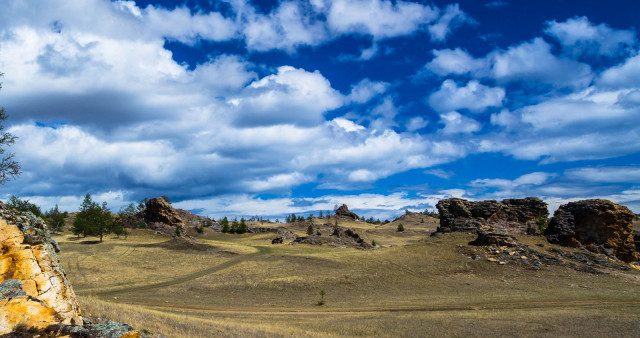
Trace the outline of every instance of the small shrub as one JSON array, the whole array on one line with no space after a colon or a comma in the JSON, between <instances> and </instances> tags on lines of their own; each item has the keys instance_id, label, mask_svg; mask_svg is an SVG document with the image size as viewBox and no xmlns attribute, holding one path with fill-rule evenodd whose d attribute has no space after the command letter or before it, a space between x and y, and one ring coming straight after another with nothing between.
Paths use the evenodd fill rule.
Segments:
<instances>
[{"instance_id":1,"label":"small shrub","mask_svg":"<svg viewBox=\"0 0 640 338\"><path fill-rule=\"evenodd\" d=\"M321 306L325 304L324 300L325 292L326 291L322 290L320 292L321 299L318 301L317 305Z\"/></svg>"},{"instance_id":2,"label":"small shrub","mask_svg":"<svg viewBox=\"0 0 640 338\"><path fill-rule=\"evenodd\" d=\"M538 230L538 232L543 235L548 225L548 221L544 214L540 213L536 218L536 223Z\"/></svg>"},{"instance_id":3,"label":"small shrub","mask_svg":"<svg viewBox=\"0 0 640 338\"><path fill-rule=\"evenodd\" d=\"M306 230L307 235L312 235L314 233L313 226L310 224L307 228L307 232Z\"/></svg>"},{"instance_id":4,"label":"small shrub","mask_svg":"<svg viewBox=\"0 0 640 338\"><path fill-rule=\"evenodd\" d=\"M181 237L181 232L180 227L176 227L175 232L175 236L177 237Z\"/></svg>"},{"instance_id":5,"label":"small shrub","mask_svg":"<svg viewBox=\"0 0 640 338\"><path fill-rule=\"evenodd\" d=\"M397 227L397 231L399 232L403 232L405 230L403 225L401 222Z\"/></svg>"},{"instance_id":6,"label":"small shrub","mask_svg":"<svg viewBox=\"0 0 640 338\"><path fill-rule=\"evenodd\" d=\"M197 227L196 226L196 231L201 234L204 232L204 227L205 226L201 225Z\"/></svg>"},{"instance_id":7,"label":"small shrub","mask_svg":"<svg viewBox=\"0 0 640 338\"><path fill-rule=\"evenodd\" d=\"M372 240L372 244L371 242L372 246L374 246L374 248L377 244L375 240Z\"/></svg>"}]
</instances>

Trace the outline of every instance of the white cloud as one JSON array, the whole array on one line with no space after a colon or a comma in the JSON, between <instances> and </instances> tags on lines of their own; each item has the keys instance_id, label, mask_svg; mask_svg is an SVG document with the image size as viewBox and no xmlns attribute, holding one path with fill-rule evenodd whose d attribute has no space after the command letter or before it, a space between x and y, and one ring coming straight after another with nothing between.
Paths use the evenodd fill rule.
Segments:
<instances>
[{"instance_id":1,"label":"white cloud","mask_svg":"<svg viewBox=\"0 0 640 338\"><path fill-rule=\"evenodd\" d=\"M508 130L512 130L521 123L520 117L506 109L504 109L499 113L491 114L490 121L492 125L496 125L504 127Z\"/></svg>"},{"instance_id":2,"label":"white cloud","mask_svg":"<svg viewBox=\"0 0 640 338\"><path fill-rule=\"evenodd\" d=\"M312 181L312 178L299 172L292 172L294 173L279 174L271 176L263 180L253 180L246 182L247 191L254 192L263 192L283 190L287 191L293 186Z\"/></svg>"},{"instance_id":3,"label":"white cloud","mask_svg":"<svg viewBox=\"0 0 640 338\"><path fill-rule=\"evenodd\" d=\"M410 34L418 30L421 26L438 18L438 12L437 8L416 3L401 1L393 2L382 0L333 0L330 5L326 14L329 28L333 31L341 34L354 33L369 35L373 36L375 40Z\"/></svg>"},{"instance_id":4,"label":"white cloud","mask_svg":"<svg viewBox=\"0 0 640 338\"><path fill-rule=\"evenodd\" d=\"M237 110L234 120L237 125L251 126L290 123L309 126L324 121L323 114L327 111L340 107L344 102L344 98L339 92L332 88L328 80L317 71L311 72L288 66L283 66L278 68L277 74L270 75L253 82L243 91L243 95L237 98Z\"/></svg>"},{"instance_id":5,"label":"white cloud","mask_svg":"<svg viewBox=\"0 0 640 338\"><path fill-rule=\"evenodd\" d=\"M457 3L448 5L442 12L441 16L436 23L429 26L428 29L431 35L432 40L437 41L444 41L449 34L451 33L452 29L465 23L466 22L474 22L467 14L462 11Z\"/></svg>"},{"instance_id":6,"label":"white cloud","mask_svg":"<svg viewBox=\"0 0 640 338\"><path fill-rule=\"evenodd\" d=\"M551 53L551 46L541 38L536 38L531 41L523 43L509 48L504 52L496 52L489 55L492 61L491 76L501 82L528 80L552 84L559 87L569 87L578 88L588 86L593 77L590 66L570 59L556 56Z\"/></svg>"},{"instance_id":7,"label":"white cloud","mask_svg":"<svg viewBox=\"0 0 640 338\"><path fill-rule=\"evenodd\" d=\"M419 116L412 118L408 121L406 125L406 129L410 132L413 132L421 129L427 126L428 125L428 121L423 118Z\"/></svg>"},{"instance_id":8,"label":"white cloud","mask_svg":"<svg viewBox=\"0 0 640 338\"><path fill-rule=\"evenodd\" d=\"M521 108L522 118L522 122L529 123L536 129L548 129L563 128L569 125L590 124L597 123L600 127L630 116L638 111L623 108L617 104L619 93L613 92L594 92L592 88L590 89L563 97L547 100L538 104Z\"/></svg>"},{"instance_id":9,"label":"white cloud","mask_svg":"<svg viewBox=\"0 0 640 338\"><path fill-rule=\"evenodd\" d=\"M607 70L602 73L598 84L609 87L618 88L636 88L640 87L640 54L627 59L621 64L613 67Z\"/></svg>"},{"instance_id":10,"label":"white cloud","mask_svg":"<svg viewBox=\"0 0 640 338\"><path fill-rule=\"evenodd\" d=\"M602 167L589 167L572 169L565 171L564 175L569 178L590 182L607 183L640 183L640 166L606 166Z\"/></svg>"},{"instance_id":11,"label":"white cloud","mask_svg":"<svg viewBox=\"0 0 640 338\"><path fill-rule=\"evenodd\" d=\"M445 126L441 131L442 133L447 134L467 134L479 131L481 127L480 123L475 120L462 115L457 112L454 111L446 113L440 115L441 121Z\"/></svg>"},{"instance_id":12,"label":"white cloud","mask_svg":"<svg viewBox=\"0 0 640 338\"><path fill-rule=\"evenodd\" d=\"M466 51L459 49L452 50L448 49L433 51L435 58L425 65L425 69L440 76L452 74L460 75L467 74L477 78L489 78L494 79L501 83L515 82L519 81L538 82L549 84L562 88L583 88L590 84L594 76L589 65L564 57L554 55L551 51L551 45L541 38L535 39L512 46L504 50L496 50L481 58L473 58Z\"/></svg>"},{"instance_id":13,"label":"white cloud","mask_svg":"<svg viewBox=\"0 0 640 338\"><path fill-rule=\"evenodd\" d=\"M365 130L366 128L351 121L343 118L337 118L333 119L333 121L337 126L343 129L348 132L352 132L361 130Z\"/></svg>"},{"instance_id":14,"label":"white cloud","mask_svg":"<svg viewBox=\"0 0 640 338\"><path fill-rule=\"evenodd\" d=\"M588 20L588 18L583 16L568 19L564 22L550 21L546 22L546 26L545 33L557 39L562 45L565 51L572 55L577 56L584 54L589 54L611 56L617 56L629 47L636 43L635 32L632 30L619 30L610 28L608 25L604 24L595 25Z\"/></svg>"},{"instance_id":15,"label":"white cloud","mask_svg":"<svg viewBox=\"0 0 640 338\"><path fill-rule=\"evenodd\" d=\"M428 175L432 175L443 179L449 179L455 174L451 171L447 171L440 169L430 169L423 172Z\"/></svg>"},{"instance_id":16,"label":"white cloud","mask_svg":"<svg viewBox=\"0 0 640 338\"><path fill-rule=\"evenodd\" d=\"M459 75L476 72L483 67L485 62L481 59L475 59L467 52L459 48L458 48L451 50L453 49L434 50L432 51L434 58L426 65L426 69L438 75L443 76L451 74Z\"/></svg>"},{"instance_id":17,"label":"white cloud","mask_svg":"<svg viewBox=\"0 0 640 338\"><path fill-rule=\"evenodd\" d=\"M541 185L548 182L552 178L556 176L555 174L543 172L534 172L527 174L523 175L513 180L503 179L477 179L472 181L469 185L476 187L490 187L497 188L510 191L516 188L527 185Z\"/></svg>"},{"instance_id":18,"label":"white cloud","mask_svg":"<svg viewBox=\"0 0 640 338\"><path fill-rule=\"evenodd\" d=\"M440 112L464 109L468 109L473 112L477 113L482 112L489 107L500 107L505 96L505 89L498 87L493 88L485 86L474 80L469 81L465 87L458 87L456 83L452 80L445 80L442 84L439 90L430 95L428 102L431 107Z\"/></svg>"},{"instance_id":19,"label":"white cloud","mask_svg":"<svg viewBox=\"0 0 640 338\"><path fill-rule=\"evenodd\" d=\"M248 49L258 51L267 51L273 49L280 49L292 53L301 45L315 46L325 42L329 39L329 33L323 23L313 19L313 14L306 11L301 3L291 1L282 2L268 15L259 14L253 6L244 4L241 9L238 9L245 24L242 30L245 37L246 44Z\"/></svg>"},{"instance_id":20,"label":"white cloud","mask_svg":"<svg viewBox=\"0 0 640 338\"><path fill-rule=\"evenodd\" d=\"M126 7L136 18L144 23L144 27L157 36L161 36L171 40L177 40L186 43L193 44L200 40L219 41L223 41L236 38L238 33L236 24L234 20L230 18L226 18L221 14L217 12L191 14L190 9L186 7L179 7L169 10L162 7L155 7L150 5L141 10L135 7L129 3Z\"/></svg>"},{"instance_id":21,"label":"white cloud","mask_svg":"<svg viewBox=\"0 0 640 338\"><path fill-rule=\"evenodd\" d=\"M285 198L263 199L248 195L233 195L226 198L204 199L194 199L173 203L177 208L202 209L204 214L213 216L217 219L226 216L268 215L273 220L279 217L281 222L284 216L292 213L301 214L311 211L328 210L332 211L335 205L347 204L350 210L364 216L385 219L392 219L401 215L408 209L412 211L423 211L427 208L434 209L435 204L442 198L454 197L463 192L451 190L453 191L440 191L433 194L420 194L415 197L409 197L405 191L386 195L382 194L336 195L329 195L312 198Z\"/></svg>"},{"instance_id":22,"label":"white cloud","mask_svg":"<svg viewBox=\"0 0 640 338\"><path fill-rule=\"evenodd\" d=\"M375 97L384 93L387 91L390 85L389 83L381 81L372 81L367 77L351 87L351 91L347 98L349 101L359 103L365 103L369 101Z\"/></svg>"}]
</instances>

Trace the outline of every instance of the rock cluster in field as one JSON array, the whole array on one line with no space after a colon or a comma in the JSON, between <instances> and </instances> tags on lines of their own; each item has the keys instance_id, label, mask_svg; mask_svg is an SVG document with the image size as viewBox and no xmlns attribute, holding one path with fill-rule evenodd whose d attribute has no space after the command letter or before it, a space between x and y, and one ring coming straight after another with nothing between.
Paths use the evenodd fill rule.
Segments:
<instances>
[{"instance_id":1,"label":"rock cluster in field","mask_svg":"<svg viewBox=\"0 0 640 338\"><path fill-rule=\"evenodd\" d=\"M321 245L324 245L336 247L349 247L359 249L371 249L374 247L362 238L357 233L350 229L329 224L325 224L320 226L316 226L316 234L300 237L295 235L295 239L289 244L293 245L298 244ZM283 243L284 237L280 237L273 240L271 244L279 244ZM321 233L329 233L330 235L324 237Z\"/></svg>"},{"instance_id":2,"label":"rock cluster in field","mask_svg":"<svg viewBox=\"0 0 640 338\"><path fill-rule=\"evenodd\" d=\"M144 219L148 227L152 229L157 230L171 234L175 231L175 228L184 228L184 223L182 219L170 204L160 197L150 199L146 203L146 208L144 216Z\"/></svg>"},{"instance_id":3,"label":"rock cluster in field","mask_svg":"<svg viewBox=\"0 0 640 338\"><path fill-rule=\"evenodd\" d=\"M82 316L75 295L56 254L59 250L57 242L51 237L43 220L29 212L21 213L5 206L0 201L0 334L19 335L26 337L46 334L47 337L56 337L67 331L66 336L99 337L139 337L139 333L124 324L115 326L129 328L117 335L103 332L99 324L87 323L87 319Z\"/></svg>"},{"instance_id":4,"label":"rock cluster in field","mask_svg":"<svg viewBox=\"0 0 640 338\"><path fill-rule=\"evenodd\" d=\"M354 213L350 211L349 210L346 204L344 204L338 208L335 212L336 215L338 216L347 217L355 220L359 219L359 216L358 216Z\"/></svg>"},{"instance_id":5,"label":"rock cluster in field","mask_svg":"<svg viewBox=\"0 0 640 338\"><path fill-rule=\"evenodd\" d=\"M613 203L607 200L596 199L573 202L563 205L556 211L547 228L545 234L549 242L565 246L578 247L582 246L591 251L605 254L619 259L626 262L637 261L638 257L632 223L634 215L627 207Z\"/></svg>"},{"instance_id":6,"label":"rock cluster in field","mask_svg":"<svg viewBox=\"0 0 640 338\"><path fill-rule=\"evenodd\" d=\"M476 202L455 198L441 200L436 204L440 217L440 227L438 227L437 232L475 231L484 227L488 227L504 229L510 232L534 234L538 231L538 222L541 220L545 221L549 215L546 202L534 197L529 197L524 199L506 199L501 202L491 200Z\"/></svg>"}]
</instances>

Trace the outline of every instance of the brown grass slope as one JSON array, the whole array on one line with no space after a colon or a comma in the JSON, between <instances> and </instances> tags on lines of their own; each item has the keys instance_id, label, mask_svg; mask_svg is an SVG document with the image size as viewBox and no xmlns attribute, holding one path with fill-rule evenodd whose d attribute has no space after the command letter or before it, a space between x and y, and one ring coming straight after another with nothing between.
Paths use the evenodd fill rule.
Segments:
<instances>
[{"instance_id":1,"label":"brown grass slope","mask_svg":"<svg viewBox=\"0 0 640 338\"><path fill-rule=\"evenodd\" d=\"M472 335L514 336L635 335L640 317L640 274L636 271L603 270L604 274L590 274L559 266L545 266L538 272L520 264L501 265L482 259L469 259L469 250L482 250L466 245L475 235L459 233L433 237L426 235L437 227L437 222L425 216L409 215L390 224L374 225L360 221L338 220L340 226L352 228L368 242L374 240L380 244L373 250L304 245L270 244L274 233L236 235L217 233L206 229L197 242L208 247L204 250L191 249L187 246L180 250L166 244L169 238L144 230L134 230L127 240L111 238L98 245L83 244L67 233L59 236L63 264L86 313L127 322L135 326L172 337L247 336L453 336ZM520 235L520 241L545 253L555 246L546 243L543 238ZM288 226L299 235L305 235L306 225ZM320 289L325 291L325 305L318 306ZM405 226L405 233L396 232L399 221ZM313 221L322 225L325 219Z\"/></svg>"}]
</instances>

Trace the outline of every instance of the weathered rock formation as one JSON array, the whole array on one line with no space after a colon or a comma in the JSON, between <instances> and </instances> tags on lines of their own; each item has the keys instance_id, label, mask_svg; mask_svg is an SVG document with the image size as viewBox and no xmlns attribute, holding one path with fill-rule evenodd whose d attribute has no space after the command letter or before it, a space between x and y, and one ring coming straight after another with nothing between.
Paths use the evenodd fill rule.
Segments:
<instances>
[{"instance_id":1,"label":"weathered rock formation","mask_svg":"<svg viewBox=\"0 0 640 338\"><path fill-rule=\"evenodd\" d=\"M158 197L159 198L153 198L147 201L144 217L146 223L149 228L169 234L173 234L173 233L177 227L184 229L184 223L182 219L170 204L162 198Z\"/></svg>"},{"instance_id":2,"label":"weathered rock formation","mask_svg":"<svg viewBox=\"0 0 640 338\"><path fill-rule=\"evenodd\" d=\"M546 203L538 198L529 197L524 199L506 199L501 202L491 200L476 202L455 198L440 200L436 206L440 216L440 225L436 232L474 231L485 227L490 227L496 229L503 229L517 233L536 234L538 227L538 222L545 221L549 215Z\"/></svg>"},{"instance_id":3,"label":"weathered rock formation","mask_svg":"<svg viewBox=\"0 0 640 338\"><path fill-rule=\"evenodd\" d=\"M566 246L577 247L583 246L590 251L601 253L616 257L622 261L629 262L638 260L638 254L634 240L632 223L634 215L627 207L619 205L607 200L595 199L573 202L563 205L556 211L547 228L545 234L549 242Z\"/></svg>"},{"instance_id":4,"label":"weathered rock formation","mask_svg":"<svg viewBox=\"0 0 640 338\"><path fill-rule=\"evenodd\" d=\"M512 236L508 234L505 230L487 229L482 229L477 231L478 236L475 240L468 243L470 245L481 246L485 246L494 245L499 246L514 247L518 245L517 240Z\"/></svg>"},{"instance_id":5,"label":"weathered rock formation","mask_svg":"<svg viewBox=\"0 0 640 338\"><path fill-rule=\"evenodd\" d=\"M49 325L59 323L74 325L83 325L83 320L74 293L57 258L56 254L59 250L58 245L50 236L44 221L30 213L18 214L0 204L0 334L11 332L18 324L25 323L32 327L43 328Z\"/></svg>"},{"instance_id":6,"label":"weathered rock formation","mask_svg":"<svg viewBox=\"0 0 640 338\"><path fill-rule=\"evenodd\" d=\"M359 219L359 216L358 216L354 213L350 211L349 210L346 204L344 204L338 208L335 212L337 216L347 217L351 218L355 220Z\"/></svg>"}]
</instances>

